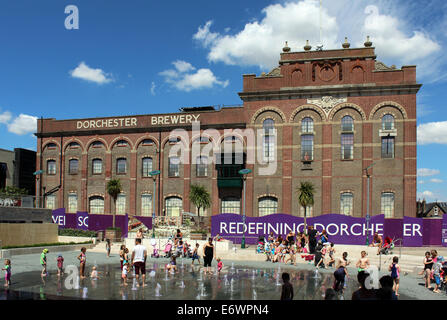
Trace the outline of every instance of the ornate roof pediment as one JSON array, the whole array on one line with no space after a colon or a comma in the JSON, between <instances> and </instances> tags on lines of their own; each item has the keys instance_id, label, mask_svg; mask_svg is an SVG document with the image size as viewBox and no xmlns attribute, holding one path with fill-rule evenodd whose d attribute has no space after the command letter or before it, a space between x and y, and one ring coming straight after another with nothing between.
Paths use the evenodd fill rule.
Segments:
<instances>
[{"instance_id":1,"label":"ornate roof pediment","mask_svg":"<svg viewBox=\"0 0 447 320\"><path fill-rule=\"evenodd\" d=\"M325 113L327 117L328 117L331 110L338 104L347 102L347 98L345 97L341 98L337 98L330 96L323 96L319 98L307 99L307 103L316 105L322 109Z\"/></svg>"}]
</instances>

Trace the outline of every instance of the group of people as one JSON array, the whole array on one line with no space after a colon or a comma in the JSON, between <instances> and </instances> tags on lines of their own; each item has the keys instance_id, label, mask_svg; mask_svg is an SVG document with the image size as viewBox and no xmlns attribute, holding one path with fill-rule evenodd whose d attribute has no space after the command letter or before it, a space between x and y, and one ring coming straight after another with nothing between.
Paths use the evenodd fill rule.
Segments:
<instances>
[{"instance_id":1,"label":"group of people","mask_svg":"<svg viewBox=\"0 0 447 320\"><path fill-rule=\"evenodd\" d=\"M438 255L437 250L426 251L423 263L423 270L419 274L424 276L425 282L425 287L432 290L431 281L435 282L435 287L433 290L434 293L439 293L442 286L447 287L447 264L443 256Z\"/></svg>"}]
</instances>

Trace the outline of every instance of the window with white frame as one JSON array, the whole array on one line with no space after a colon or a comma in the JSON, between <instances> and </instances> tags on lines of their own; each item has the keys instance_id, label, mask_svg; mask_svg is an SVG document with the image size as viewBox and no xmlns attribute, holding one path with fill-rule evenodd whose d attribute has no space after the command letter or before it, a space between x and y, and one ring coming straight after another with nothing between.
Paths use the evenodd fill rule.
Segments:
<instances>
[{"instance_id":1,"label":"window with white frame","mask_svg":"<svg viewBox=\"0 0 447 320\"><path fill-rule=\"evenodd\" d=\"M166 198L165 202L165 206L166 216L172 216L179 217L182 209L183 203L181 198L173 196L174 197L170 197Z\"/></svg>"},{"instance_id":2,"label":"window with white frame","mask_svg":"<svg viewBox=\"0 0 447 320\"><path fill-rule=\"evenodd\" d=\"M306 117L302 119L301 124L301 132L304 133L313 133L314 129L314 124L313 119L309 117Z\"/></svg>"},{"instance_id":3,"label":"window with white frame","mask_svg":"<svg viewBox=\"0 0 447 320\"><path fill-rule=\"evenodd\" d=\"M340 214L348 215L352 216L353 214L353 194L350 192L345 192L340 195Z\"/></svg>"},{"instance_id":4,"label":"window with white frame","mask_svg":"<svg viewBox=\"0 0 447 320\"><path fill-rule=\"evenodd\" d=\"M390 192L383 192L381 196L381 210L383 215L384 213L385 218L390 218L394 217L394 193Z\"/></svg>"},{"instance_id":5,"label":"window with white frame","mask_svg":"<svg viewBox=\"0 0 447 320\"><path fill-rule=\"evenodd\" d=\"M208 162L208 157L204 156L198 156L196 159L196 176L199 177L205 177L207 176Z\"/></svg>"},{"instance_id":6,"label":"window with white frame","mask_svg":"<svg viewBox=\"0 0 447 320\"><path fill-rule=\"evenodd\" d=\"M56 196L53 194L46 196L46 206L44 206L48 209L52 209L52 210L56 209Z\"/></svg>"},{"instance_id":7,"label":"window with white frame","mask_svg":"<svg viewBox=\"0 0 447 320\"><path fill-rule=\"evenodd\" d=\"M141 197L141 215L144 216L151 216L152 214L152 195L150 194L142 194Z\"/></svg>"},{"instance_id":8,"label":"window with white frame","mask_svg":"<svg viewBox=\"0 0 447 320\"><path fill-rule=\"evenodd\" d=\"M89 198L89 213L94 214L103 214L104 212L104 198L100 196L94 196Z\"/></svg>"},{"instance_id":9,"label":"window with white frame","mask_svg":"<svg viewBox=\"0 0 447 320\"><path fill-rule=\"evenodd\" d=\"M79 165L78 159L70 159L69 162L69 174L77 174L78 172L78 163Z\"/></svg>"},{"instance_id":10,"label":"window with white frame","mask_svg":"<svg viewBox=\"0 0 447 320\"><path fill-rule=\"evenodd\" d=\"M68 195L68 212L71 213L76 213L77 211L77 203L78 199L77 197L77 193L73 192L70 192Z\"/></svg>"},{"instance_id":11,"label":"window with white frame","mask_svg":"<svg viewBox=\"0 0 447 320\"><path fill-rule=\"evenodd\" d=\"M258 203L258 213L259 217L277 213L278 207L278 202L277 198L268 196L266 197L259 198Z\"/></svg>"},{"instance_id":12,"label":"window with white frame","mask_svg":"<svg viewBox=\"0 0 447 320\"><path fill-rule=\"evenodd\" d=\"M148 157L144 157L142 160L142 176L145 177L150 177L150 174L149 174L152 170L153 166L152 165L152 158Z\"/></svg>"},{"instance_id":13,"label":"window with white frame","mask_svg":"<svg viewBox=\"0 0 447 320\"><path fill-rule=\"evenodd\" d=\"M179 175L180 164L180 160L179 157L169 157L168 176L171 177L178 177Z\"/></svg>"},{"instance_id":14,"label":"window with white frame","mask_svg":"<svg viewBox=\"0 0 447 320\"><path fill-rule=\"evenodd\" d=\"M394 116L390 114L385 114L382 118L382 130L393 130L394 128Z\"/></svg>"},{"instance_id":15,"label":"window with white frame","mask_svg":"<svg viewBox=\"0 0 447 320\"><path fill-rule=\"evenodd\" d=\"M341 158L344 160L348 160L353 159L353 155L354 147L353 148L354 142L354 135L350 133L342 133L341 136Z\"/></svg>"},{"instance_id":16,"label":"window with white frame","mask_svg":"<svg viewBox=\"0 0 447 320\"><path fill-rule=\"evenodd\" d=\"M117 174L125 174L127 171L127 162L126 158L119 158L118 157L116 165L117 164L116 170Z\"/></svg>"},{"instance_id":17,"label":"window with white frame","mask_svg":"<svg viewBox=\"0 0 447 320\"><path fill-rule=\"evenodd\" d=\"M119 194L116 201L116 214L125 214L126 212L126 195L124 194Z\"/></svg>"},{"instance_id":18,"label":"window with white frame","mask_svg":"<svg viewBox=\"0 0 447 320\"><path fill-rule=\"evenodd\" d=\"M102 172L102 160L100 159L93 159L92 162L92 173L95 174L101 174Z\"/></svg>"},{"instance_id":19,"label":"window with white frame","mask_svg":"<svg viewBox=\"0 0 447 320\"><path fill-rule=\"evenodd\" d=\"M274 127L275 124L273 119L267 119L263 121L263 128L264 132L263 141L263 158L264 162L269 162L274 161L275 146L275 142Z\"/></svg>"},{"instance_id":20,"label":"window with white frame","mask_svg":"<svg viewBox=\"0 0 447 320\"><path fill-rule=\"evenodd\" d=\"M47 174L50 175L55 175L56 173L56 161L54 160L48 160L47 163Z\"/></svg>"},{"instance_id":21,"label":"window with white frame","mask_svg":"<svg viewBox=\"0 0 447 320\"><path fill-rule=\"evenodd\" d=\"M221 202L221 213L229 213L240 214L241 212L241 202L239 198L233 197L225 197L227 198L223 198Z\"/></svg>"}]
</instances>

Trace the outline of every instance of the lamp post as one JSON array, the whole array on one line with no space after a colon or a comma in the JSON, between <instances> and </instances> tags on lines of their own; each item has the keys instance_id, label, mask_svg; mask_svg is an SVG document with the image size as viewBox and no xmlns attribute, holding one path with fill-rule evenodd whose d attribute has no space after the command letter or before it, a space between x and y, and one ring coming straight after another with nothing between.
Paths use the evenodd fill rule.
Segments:
<instances>
[{"instance_id":1,"label":"lamp post","mask_svg":"<svg viewBox=\"0 0 447 320\"><path fill-rule=\"evenodd\" d=\"M152 238L155 238L155 206L156 188L156 177L162 172L158 170L156 170L149 172L149 174L152 177L153 181L153 190L152 205L153 211L152 218L153 222L152 220L153 226L152 224L153 229Z\"/></svg>"},{"instance_id":2,"label":"lamp post","mask_svg":"<svg viewBox=\"0 0 447 320\"><path fill-rule=\"evenodd\" d=\"M40 187L38 184L37 190L36 203L36 207L39 208L40 208L40 202L39 195ZM38 182L41 174L43 174L43 170L39 170L35 172L32 174L36 176L37 183Z\"/></svg>"},{"instance_id":3,"label":"lamp post","mask_svg":"<svg viewBox=\"0 0 447 320\"><path fill-rule=\"evenodd\" d=\"M241 244L241 249L244 249L245 247L245 222L246 216L245 212L246 206L246 175L252 172L252 170L248 169L243 169L237 172L243 176L243 191L244 189L243 198L243 204L244 202L243 211L243 226L244 226Z\"/></svg>"},{"instance_id":4,"label":"lamp post","mask_svg":"<svg viewBox=\"0 0 447 320\"><path fill-rule=\"evenodd\" d=\"M370 194L370 174L368 173L368 169L372 167L376 163L373 163L364 169L366 173L367 179L367 203L366 222L366 245L369 246L369 227L370 217L369 212Z\"/></svg>"}]
</instances>

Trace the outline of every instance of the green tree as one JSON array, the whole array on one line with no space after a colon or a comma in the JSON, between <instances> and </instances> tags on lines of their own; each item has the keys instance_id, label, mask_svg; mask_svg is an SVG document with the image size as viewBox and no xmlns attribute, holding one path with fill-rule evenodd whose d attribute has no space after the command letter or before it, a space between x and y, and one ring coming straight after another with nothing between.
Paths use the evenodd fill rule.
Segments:
<instances>
[{"instance_id":1,"label":"green tree","mask_svg":"<svg viewBox=\"0 0 447 320\"><path fill-rule=\"evenodd\" d=\"M115 228L115 224L116 206L116 201L118 196L121 192L122 190L122 186L120 180L121 179L111 179L107 184L107 192L112 198L114 202L114 205L115 209L113 213L113 226L111 227Z\"/></svg>"},{"instance_id":2,"label":"green tree","mask_svg":"<svg viewBox=\"0 0 447 320\"><path fill-rule=\"evenodd\" d=\"M204 186L194 184L192 185L191 185L189 197L190 201L197 207L198 211L198 215L200 216L200 208L205 209L210 207L211 205L211 197L209 193Z\"/></svg>"},{"instance_id":3,"label":"green tree","mask_svg":"<svg viewBox=\"0 0 447 320\"><path fill-rule=\"evenodd\" d=\"M304 209L304 232L307 233L307 224L306 220L307 212L307 208L308 206L312 206L314 203L314 191L315 193L314 185L310 182L301 182L299 188L297 188L298 194L298 199L300 204Z\"/></svg>"},{"instance_id":4,"label":"green tree","mask_svg":"<svg viewBox=\"0 0 447 320\"><path fill-rule=\"evenodd\" d=\"M20 188L13 186L6 186L5 188L0 190L0 195L6 197L18 197L23 196L28 194L27 190L26 189Z\"/></svg>"}]
</instances>

